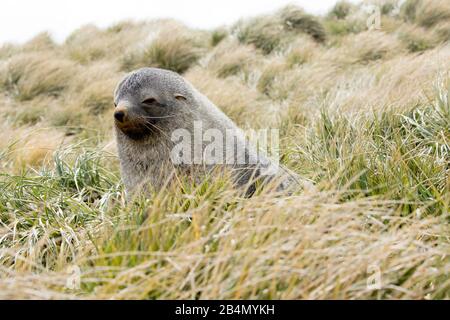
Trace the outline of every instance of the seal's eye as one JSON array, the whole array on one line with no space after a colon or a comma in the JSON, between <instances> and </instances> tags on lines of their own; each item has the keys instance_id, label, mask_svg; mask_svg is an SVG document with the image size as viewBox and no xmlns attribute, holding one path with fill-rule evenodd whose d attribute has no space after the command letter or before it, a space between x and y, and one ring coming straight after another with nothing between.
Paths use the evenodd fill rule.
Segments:
<instances>
[{"instance_id":1,"label":"seal's eye","mask_svg":"<svg viewBox=\"0 0 450 320\"><path fill-rule=\"evenodd\" d=\"M142 101L143 104L150 105L154 104L156 101L156 99L154 98L147 98L149 99L144 99L146 100Z\"/></svg>"},{"instance_id":2,"label":"seal's eye","mask_svg":"<svg viewBox=\"0 0 450 320\"><path fill-rule=\"evenodd\" d=\"M117 103L115 101L114 103L114 107L117 107Z\"/></svg>"},{"instance_id":3,"label":"seal's eye","mask_svg":"<svg viewBox=\"0 0 450 320\"><path fill-rule=\"evenodd\" d=\"M186 101L187 99L186 97L180 94L175 94L175 99L182 101Z\"/></svg>"}]
</instances>

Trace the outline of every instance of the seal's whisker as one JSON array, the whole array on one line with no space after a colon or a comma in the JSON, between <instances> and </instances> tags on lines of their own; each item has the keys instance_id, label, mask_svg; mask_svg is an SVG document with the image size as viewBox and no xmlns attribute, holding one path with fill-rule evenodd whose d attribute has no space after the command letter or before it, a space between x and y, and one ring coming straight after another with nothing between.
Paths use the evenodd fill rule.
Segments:
<instances>
[{"instance_id":1,"label":"seal's whisker","mask_svg":"<svg viewBox=\"0 0 450 320\"><path fill-rule=\"evenodd\" d=\"M212 159L203 136L180 142L172 141L174 130L181 129L191 137L197 134L196 122L201 122L201 135L211 129L218 131L222 138L227 136L228 130L232 129L240 134L239 141L246 139L240 129L213 103L200 93L178 74L165 70L154 68L144 68L131 73L128 78L120 83L116 93L117 99L128 99L130 105L141 97L144 89L151 91L156 95L149 104L155 102L164 105L174 103L170 107L157 109L159 113L152 115L150 111L146 113L142 111L130 118L125 117L120 125L125 129L130 128L129 136L134 142L119 136L118 145L121 163L124 167L123 174L127 192L132 190L143 181L149 180L153 188L159 188L168 182L171 178L169 167L175 167L180 174L197 179L202 177L211 166L225 168L221 165L235 169L237 177L233 179L237 186L243 186L246 190L246 194L251 195L256 188L253 182L254 178L259 179L262 175L260 170L261 160L254 164L238 163L236 159L230 163L208 164ZM220 149L214 148L214 156L223 153L234 152L235 146L227 143ZM174 101L165 98L175 96L182 91L194 99L185 99L183 103ZM259 155L251 148L244 146L246 155L252 159L258 159ZM173 151L182 158L173 161ZM284 177L280 177L288 184L291 183ZM192 168L199 168L198 172ZM199 143L197 138L202 138ZM133 131L132 126L137 127Z\"/></svg>"},{"instance_id":2,"label":"seal's whisker","mask_svg":"<svg viewBox=\"0 0 450 320\"><path fill-rule=\"evenodd\" d=\"M157 117L150 116L146 116L140 115L139 117L147 119L160 119L169 118L176 117L176 114L172 114L172 115Z\"/></svg>"},{"instance_id":3,"label":"seal's whisker","mask_svg":"<svg viewBox=\"0 0 450 320\"><path fill-rule=\"evenodd\" d=\"M149 122L145 122L143 123L146 128L150 130L153 128L157 130L167 138L168 138L168 135L158 126Z\"/></svg>"}]
</instances>

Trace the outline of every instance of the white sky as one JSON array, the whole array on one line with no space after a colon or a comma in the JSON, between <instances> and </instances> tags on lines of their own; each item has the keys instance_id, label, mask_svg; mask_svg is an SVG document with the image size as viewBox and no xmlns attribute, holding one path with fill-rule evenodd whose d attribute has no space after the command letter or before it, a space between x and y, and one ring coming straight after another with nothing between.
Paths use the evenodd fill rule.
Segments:
<instances>
[{"instance_id":1,"label":"white sky","mask_svg":"<svg viewBox=\"0 0 450 320\"><path fill-rule=\"evenodd\" d=\"M108 0L0 0L0 43L7 42L23 42L31 38L41 31L49 31L57 41L61 41L74 30L84 24L93 23L101 27L106 27L117 21L129 19L175 18L192 27L203 28L211 28L226 24L230 24L241 18L270 12L284 5L291 3L300 5L308 12L316 14L324 14L337 0L214 0Z\"/></svg>"}]
</instances>

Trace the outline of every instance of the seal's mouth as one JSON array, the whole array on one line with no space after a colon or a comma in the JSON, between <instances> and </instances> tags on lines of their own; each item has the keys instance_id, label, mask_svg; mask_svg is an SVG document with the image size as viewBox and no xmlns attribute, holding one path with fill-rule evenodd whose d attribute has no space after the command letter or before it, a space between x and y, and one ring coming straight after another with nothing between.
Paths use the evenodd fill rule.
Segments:
<instances>
[{"instance_id":1,"label":"seal's mouth","mask_svg":"<svg viewBox=\"0 0 450 320\"><path fill-rule=\"evenodd\" d=\"M132 123L130 121L126 123L121 123L116 120L115 123L117 129L118 129L124 134L130 138L134 140L140 140L148 136L154 132L156 130L152 129L152 124L148 122L140 122L142 121Z\"/></svg>"},{"instance_id":2,"label":"seal's mouth","mask_svg":"<svg viewBox=\"0 0 450 320\"><path fill-rule=\"evenodd\" d=\"M155 131L155 125L151 121L144 116L137 114L128 108L124 105L120 105L115 108L114 113L114 120L116 128L124 134L130 138L134 140L138 140L142 139L146 137Z\"/></svg>"}]
</instances>

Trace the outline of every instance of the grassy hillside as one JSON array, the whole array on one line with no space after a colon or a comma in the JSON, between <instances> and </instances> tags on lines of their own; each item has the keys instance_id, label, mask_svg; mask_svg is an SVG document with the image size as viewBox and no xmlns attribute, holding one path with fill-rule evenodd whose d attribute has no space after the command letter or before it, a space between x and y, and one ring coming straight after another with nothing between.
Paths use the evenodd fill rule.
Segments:
<instances>
[{"instance_id":1,"label":"grassy hillside","mask_svg":"<svg viewBox=\"0 0 450 320\"><path fill-rule=\"evenodd\" d=\"M60 45L44 32L22 45L2 44L0 52L0 298L97 298L132 299L151 298L223 299L246 298L385 299L392 298L437 299L450 298L450 100L450 3L445 0L408 0L398 9L394 1L380 2L381 30L367 30L365 9L341 1L324 17L314 17L291 5L269 15L247 18L215 30L194 30L172 20L124 22L102 29L89 25L76 30ZM280 128L281 137L281 162L315 184L290 196L276 196L266 191L246 199L225 180L204 181L201 185L174 184L149 197L125 203L112 129L112 93L116 83L126 72L142 66L155 66L179 71L243 128Z\"/></svg>"}]
</instances>

